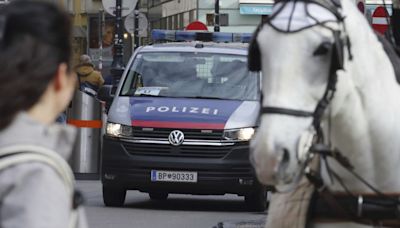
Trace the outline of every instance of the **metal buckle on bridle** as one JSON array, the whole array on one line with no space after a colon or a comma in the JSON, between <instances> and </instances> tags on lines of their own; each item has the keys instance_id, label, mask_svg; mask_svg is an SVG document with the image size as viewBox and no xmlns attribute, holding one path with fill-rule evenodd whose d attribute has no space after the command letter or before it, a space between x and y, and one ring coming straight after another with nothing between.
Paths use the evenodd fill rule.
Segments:
<instances>
[{"instance_id":1,"label":"metal buckle on bridle","mask_svg":"<svg viewBox=\"0 0 400 228\"><path fill-rule=\"evenodd\" d=\"M358 196L357 205L357 216L361 218L362 217L363 209L363 202L364 200L362 195L360 195Z\"/></svg>"},{"instance_id":2,"label":"metal buckle on bridle","mask_svg":"<svg viewBox=\"0 0 400 228\"><path fill-rule=\"evenodd\" d=\"M310 127L307 131L303 132L303 133L300 137L297 148L297 159L299 163L304 163L311 159L313 159L312 158L314 154L310 152L310 150L315 142L316 138L316 132L314 128L312 127Z\"/></svg>"}]
</instances>

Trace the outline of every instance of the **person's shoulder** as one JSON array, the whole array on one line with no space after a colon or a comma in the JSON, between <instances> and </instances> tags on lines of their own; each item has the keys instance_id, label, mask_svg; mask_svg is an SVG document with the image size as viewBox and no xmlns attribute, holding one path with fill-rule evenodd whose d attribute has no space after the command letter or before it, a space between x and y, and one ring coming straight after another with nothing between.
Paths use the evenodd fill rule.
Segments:
<instances>
[{"instance_id":1,"label":"person's shoulder","mask_svg":"<svg viewBox=\"0 0 400 228\"><path fill-rule=\"evenodd\" d=\"M54 168L47 164L40 162L23 162L12 166L0 171L0 186L9 186L13 188L23 188L33 193L41 194L43 188L54 190L59 192L56 194L59 197L64 196L65 198L67 191L66 186L62 178Z\"/></svg>"},{"instance_id":2,"label":"person's shoulder","mask_svg":"<svg viewBox=\"0 0 400 228\"><path fill-rule=\"evenodd\" d=\"M52 176L56 176L57 178L58 174L57 171L49 165L46 164L41 162L24 162L12 166L2 171L5 172L10 172L14 174L13 177L17 177L22 178L26 176L30 176L34 177L45 176L47 177Z\"/></svg>"},{"instance_id":3,"label":"person's shoulder","mask_svg":"<svg viewBox=\"0 0 400 228\"><path fill-rule=\"evenodd\" d=\"M17 227L64 227L68 222L69 218L68 214L70 210L71 198L68 189L60 176L53 168L46 164L39 162L25 162L5 169L0 174L0 185L3 186L2 189L9 189L7 195L2 195L8 199L4 201L3 209L11 213L15 212L16 208L23 209L13 216L7 217L7 223L13 224ZM36 218L49 218L44 220Z\"/></svg>"},{"instance_id":4,"label":"person's shoulder","mask_svg":"<svg viewBox=\"0 0 400 228\"><path fill-rule=\"evenodd\" d=\"M102 73L100 71L96 70L95 70L91 73L97 76L102 76Z\"/></svg>"}]
</instances>

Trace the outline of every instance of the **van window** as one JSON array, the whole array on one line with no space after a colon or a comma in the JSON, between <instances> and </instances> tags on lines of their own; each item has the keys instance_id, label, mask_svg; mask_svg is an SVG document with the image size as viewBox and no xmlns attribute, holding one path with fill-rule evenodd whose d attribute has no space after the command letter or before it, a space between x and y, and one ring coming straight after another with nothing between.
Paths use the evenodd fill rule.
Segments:
<instances>
[{"instance_id":1,"label":"van window","mask_svg":"<svg viewBox=\"0 0 400 228\"><path fill-rule=\"evenodd\" d=\"M220 54L216 53L166 52L145 52L137 55L132 65L124 82L121 93L122 96L150 96L200 98L223 99L246 100L258 100L260 91L259 73L249 72L247 68L247 57L244 55Z\"/></svg>"}]
</instances>

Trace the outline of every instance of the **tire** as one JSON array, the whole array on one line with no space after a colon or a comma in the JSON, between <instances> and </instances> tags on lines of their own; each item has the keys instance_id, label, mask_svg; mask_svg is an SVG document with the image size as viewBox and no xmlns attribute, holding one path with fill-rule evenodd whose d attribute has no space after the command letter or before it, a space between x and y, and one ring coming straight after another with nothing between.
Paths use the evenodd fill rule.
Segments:
<instances>
[{"instance_id":1,"label":"tire","mask_svg":"<svg viewBox=\"0 0 400 228\"><path fill-rule=\"evenodd\" d=\"M122 188L110 187L104 186L103 184L103 201L106 207L119 207L123 206L125 200L126 194L126 190Z\"/></svg>"},{"instance_id":2,"label":"tire","mask_svg":"<svg viewBox=\"0 0 400 228\"><path fill-rule=\"evenodd\" d=\"M149 192L149 196L151 200L166 200L168 197L168 193L166 192Z\"/></svg>"},{"instance_id":3,"label":"tire","mask_svg":"<svg viewBox=\"0 0 400 228\"><path fill-rule=\"evenodd\" d=\"M270 194L266 186L263 186L259 184L258 183L255 187L254 191L250 192L250 193L245 195L245 203L248 210L252 211L261 212L265 211L268 207L269 203L269 196Z\"/></svg>"}]
</instances>

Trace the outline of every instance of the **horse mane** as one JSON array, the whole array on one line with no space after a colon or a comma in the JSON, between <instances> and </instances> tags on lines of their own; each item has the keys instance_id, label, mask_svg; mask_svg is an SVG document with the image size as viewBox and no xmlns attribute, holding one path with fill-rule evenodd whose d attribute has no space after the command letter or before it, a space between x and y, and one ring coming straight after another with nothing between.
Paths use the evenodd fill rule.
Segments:
<instances>
[{"instance_id":1,"label":"horse mane","mask_svg":"<svg viewBox=\"0 0 400 228\"><path fill-rule=\"evenodd\" d=\"M389 58L390 62L391 62L394 69L397 82L400 84L400 59L398 49L392 45L392 44L387 38L380 34L376 34L378 38L378 39L382 45L385 52Z\"/></svg>"}]
</instances>

